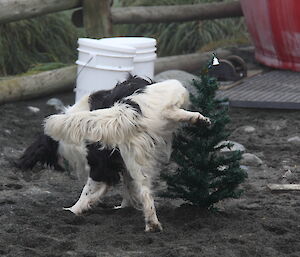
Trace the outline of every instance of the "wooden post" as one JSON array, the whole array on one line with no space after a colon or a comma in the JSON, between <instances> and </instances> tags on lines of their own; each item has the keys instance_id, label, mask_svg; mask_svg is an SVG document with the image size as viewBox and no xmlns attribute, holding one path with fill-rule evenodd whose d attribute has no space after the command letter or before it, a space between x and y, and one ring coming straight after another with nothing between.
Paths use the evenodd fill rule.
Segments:
<instances>
[{"instance_id":1,"label":"wooden post","mask_svg":"<svg viewBox=\"0 0 300 257\"><path fill-rule=\"evenodd\" d=\"M112 35L112 27L110 7L110 0L83 0L83 21L86 32L87 37L95 38L108 37Z\"/></svg>"}]
</instances>

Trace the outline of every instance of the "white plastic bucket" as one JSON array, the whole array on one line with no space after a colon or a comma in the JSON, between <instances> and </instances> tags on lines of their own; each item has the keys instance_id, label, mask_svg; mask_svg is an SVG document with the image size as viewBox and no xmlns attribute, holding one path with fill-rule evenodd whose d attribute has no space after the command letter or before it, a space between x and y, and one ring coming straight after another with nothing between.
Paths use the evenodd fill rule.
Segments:
<instances>
[{"instance_id":1,"label":"white plastic bucket","mask_svg":"<svg viewBox=\"0 0 300 257\"><path fill-rule=\"evenodd\" d=\"M156 58L156 40L152 38L140 37L116 37L112 38L105 38L98 40L100 41L112 46L112 45L117 46L125 46L134 47L136 50L136 54L134 58L134 68L132 73L141 77L153 79L154 73L154 62Z\"/></svg>"},{"instance_id":2,"label":"white plastic bucket","mask_svg":"<svg viewBox=\"0 0 300 257\"><path fill-rule=\"evenodd\" d=\"M108 44L95 39L81 38L77 41L79 45L78 50L78 60L75 62L78 66L77 71L76 90L75 88L76 95L75 99L76 103L83 96L99 90L108 90L114 87L117 83L125 80L129 73L132 73L134 66L134 59L136 52L136 48L125 45Z\"/></svg>"}]
</instances>

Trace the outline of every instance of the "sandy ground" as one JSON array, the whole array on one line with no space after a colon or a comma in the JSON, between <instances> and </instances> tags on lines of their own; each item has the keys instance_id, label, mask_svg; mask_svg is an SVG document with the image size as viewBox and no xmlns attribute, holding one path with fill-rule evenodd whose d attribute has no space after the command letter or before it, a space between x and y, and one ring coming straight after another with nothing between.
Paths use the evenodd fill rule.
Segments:
<instances>
[{"instance_id":1,"label":"sandy ground","mask_svg":"<svg viewBox=\"0 0 300 257\"><path fill-rule=\"evenodd\" d=\"M83 216L76 216L61 209L67 207L76 201L82 189L71 174L36 167L33 171L22 172L13 166L13 162L41 131L41 125L43 118L54 111L52 107L45 105L48 98L8 104L0 106L0 150L0 256L48 257L75 256L85 257L108 256L151 256L164 257L197 256L232 256L295 257L300 256L300 192L272 193L265 186L269 183L300 183L300 147L287 142L288 138L299 135L300 119L300 111L230 109L232 121L230 128L232 132L231 139L243 144L247 152L255 154L263 160L261 167L248 167L249 178L242 186L246 191L239 200L227 200L217 205L219 211L209 212L186 206L177 207L176 202L166 199L157 199L158 216L164 227L164 232L152 234L145 233L142 213L133 209L114 210L110 207L120 204L121 198L117 190L109 194L102 204ZM55 95L66 103L72 103L73 96L69 94ZM247 134L242 127L246 125L252 125L257 131ZM26 106L38 107L41 111L37 113L30 112ZM290 175L286 178L282 177L289 170Z\"/></svg>"}]
</instances>

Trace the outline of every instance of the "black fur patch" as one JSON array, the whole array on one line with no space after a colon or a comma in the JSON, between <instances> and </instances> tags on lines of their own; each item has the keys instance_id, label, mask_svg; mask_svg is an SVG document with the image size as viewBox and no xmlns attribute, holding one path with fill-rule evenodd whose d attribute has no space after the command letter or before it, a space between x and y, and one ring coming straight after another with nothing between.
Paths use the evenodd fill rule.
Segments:
<instances>
[{"instance_id":1,"label":"black fur patch","mask_svg":"<svg viewBox=\"0 0 300 257\"><path fill-rule=\"evenodd\" d=\"M25 151L24 153L19 160L17 164L18 167L22 169L31 169L38 163L39 163L43 165L45 164L49 166L53 166L54 168L58 170L62 170L62 168L58 163L58 156L57 152L58 148L58 142L54 140L50 137L46 135L40 135Z\"/></svg>"},{"instance_id":2,"label":"black fur patch","mask_svg":"<svg viewBox=\"0 0 300 257\"><path fill-rule=\"evenodd\" d=\"M140 114L142 114L140 107L137 103L129 99L123 99L125 100L121 100L120 102L131 106L132 108L133 109L139 113Z\"/></svg>"},{"instance_id":3,"label":"black fur patch","mask_svg":"<svg viewBox=\"0 0 300 257\"><path fill-rule=\"evenodd\" d=\"M99 90L101 91L94 92L94 93L90 95L89 99L90 109L91 111L99 109L108 108L107 103L104 103L104 101L107 102L106 98L111 94L111 90Z\"/></svg>"},{"instance_id":4,"label":"black fur patch","mask_svg":"<svg viewBox=\"0 0 300 257\"><path fill-rule=\"evenodd\" d=\"M154 83L152 80L148 81L142 78L135 76L129 75L126 81L117 84L116 87L111 90L101 91L96 92L90 95L89 99L90 107L90 111L100 109L107 108L111 107L115 103L122 100L124 98L133 94L134 93L142 93L144 88L148 85L150 85Z\"/></svg>"},{"instance_id":5,"label":"black fur patch","mask_svg":"<svg viewBox=\"0 0 300 257\"><path fill-rule=\"evenodd\" d=\"M101 149L97 143L93 144L87 145L88 153L87 157L88 163L90 167L90 177L95 181L108 183L106 184L110 185L114 185L120 181L120 174L124 169L124 164L119 152L116 150L114 151L105 149Z\"/></svg>"}]
</instances>

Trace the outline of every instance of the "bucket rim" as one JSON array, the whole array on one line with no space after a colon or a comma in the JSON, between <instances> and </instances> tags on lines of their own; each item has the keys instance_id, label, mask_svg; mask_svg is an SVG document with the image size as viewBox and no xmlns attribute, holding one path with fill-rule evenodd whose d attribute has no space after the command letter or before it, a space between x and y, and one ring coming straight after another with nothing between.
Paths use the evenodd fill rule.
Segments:
<instances>
[{"instance_id":1,"label":"bucket rim","mask_svg":"<svg viewBox=\"0 0 300 257\"><path fill-rule=\"evenodd\" d=\"M106 41L111 44L132 46L138 49L140 48L155 47L156 45L156 39L147 37L112 37L108 38L103 38L99 40L104 42Z\"/></svg>"},{"instance_id":2,"label":"bucket rim","mask_svg":"<svg viewBox=\"0 0 300 257\"><path fill-rule=\"evenodd\" d=\"M155 54L151 54L153 55L143 56L136 56L134 59L134 63L141 62L146 62L155 60L157 57L157 55Z\"/></svg>"},{"instance_id":3,"label":"bucket rim","mask_svg":"<svg viewBox=\"0 0 300 257\"><path fill-rule=\"evenodd\" d=\"M156 47L150 47L152 48L138 49L137 48L136 55L143 54L151 53L155 53L157 49Z\"/></svg>"},{"instance_id":4,"label":"bucket rim","mask_svg":"<svg viewBox=\"0 0 300 257\"><path fill-rule=\"evenodd\" d=\"M79 48L80 46L84 46L91 47L97 49L102 49L112 51L130 53L135 54L136 52L136 51L135 47L130 46L126 45L108 44L98 39L84 38L79 38L78 41Z\"/></svg>"}]
</instances>

